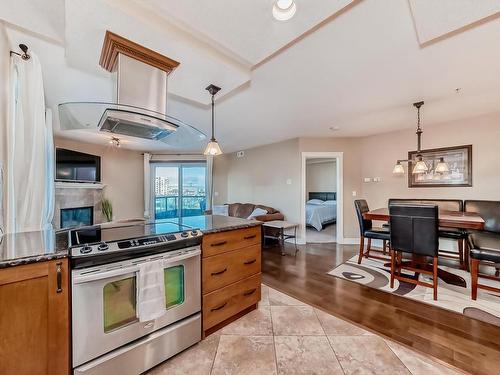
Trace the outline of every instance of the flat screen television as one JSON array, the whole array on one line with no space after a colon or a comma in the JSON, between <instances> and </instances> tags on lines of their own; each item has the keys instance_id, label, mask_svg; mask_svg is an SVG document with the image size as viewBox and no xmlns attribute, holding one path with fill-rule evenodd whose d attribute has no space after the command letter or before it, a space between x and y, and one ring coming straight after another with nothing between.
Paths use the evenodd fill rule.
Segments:
<instances>
[{"instance_id":1,"label":"flat screen television","mask_svg":"<svg viewBox=\"0 0 500 375\"><path fill-rule=\"evenodd\" d=\"M101 166L100 168L101 161L99 156L84 153L61 148L56 148L56 181L83 182L101 182Z\"/></svg>"}]
</instances>

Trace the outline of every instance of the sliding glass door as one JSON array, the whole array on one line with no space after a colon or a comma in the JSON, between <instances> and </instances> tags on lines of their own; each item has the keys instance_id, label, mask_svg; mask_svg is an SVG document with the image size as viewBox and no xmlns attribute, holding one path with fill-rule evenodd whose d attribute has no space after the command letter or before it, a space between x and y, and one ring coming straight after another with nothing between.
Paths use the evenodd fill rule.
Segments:
<instances>
[{"instance_id":1,"label":"sliding glass door","mask_svg":"<svg viewBox=\"0 0 500 375\"><path fill-rule=\"evenodd\" d=\"M192 216L203 215L206 208L206 193L207 189L206 182L206 163L152 163L152 182L154 215L155 219L163 219Z\"/></svg>"}]
</instances>

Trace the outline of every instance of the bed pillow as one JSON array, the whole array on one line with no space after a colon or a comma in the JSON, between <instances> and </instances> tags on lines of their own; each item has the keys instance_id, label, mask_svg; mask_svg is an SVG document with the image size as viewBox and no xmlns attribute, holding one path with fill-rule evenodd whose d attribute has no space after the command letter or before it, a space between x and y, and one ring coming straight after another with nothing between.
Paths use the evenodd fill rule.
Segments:
<instances>
[{"instance_id":1,"label":"bed pillow","mask_svg":"<svg viewBox=\"0 0 500 375\"><path fill-rule=\"evenodd\" d=\"M267 214L267 210L265 210L261 208L255 208L252 212L247 218L247 219L251 220L258 216Z\"/></svg>"},{"instance_id":2,"label":"bed pillow","mask_svg":"<svg viewBox=\"0 0 500 375\"><path fill-rule=\"evenodd\" d=\"M338 202L335 200L328 200L324 202L324 204L329 205L334 205Z\"/></svg>"},{"instance_id":3,"label":"bed pillow","mask_svg":"<svg viewBox=\"0 0 500 375\"><path fill-rule=\"evenodd\" d=\"M318 199L311 199L306 202L307 204L318 205L322 205L326 202L325 201Z\"/></svg>"},{"instance_id":4,"label":"bed pillow","mask_svg":"<svg viewBox=\"0 0 500 375\"><path fill-rule=\"evenodd\" d=\"M214 215L229 216L228 209L229 211L229 206L227 205L214 205L212 209L212 214Z\"/></svg>"}]
</instances>

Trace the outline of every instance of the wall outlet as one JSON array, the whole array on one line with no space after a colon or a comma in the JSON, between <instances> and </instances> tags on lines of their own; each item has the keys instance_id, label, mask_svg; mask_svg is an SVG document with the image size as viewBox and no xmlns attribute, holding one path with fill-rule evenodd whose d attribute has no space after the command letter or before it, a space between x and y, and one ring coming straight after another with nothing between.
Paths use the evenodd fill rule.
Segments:
<instances>
[{"instance_id":1,"label":"wall outlet","mask_svg":"<svg viewBox=\"0 0 500 375\"><path fill-rule=\"evenodd\" d=\"M288 178L287 180L286 178L286 183L287 185L291 185L292 183L292 179Z\"/></svg>"},{"instance_id":2,"label":"wall outlet","mask_svg":"<svg viewBox=\"0 0 500 375\"><path fill-rule=\"evenodd\" d=\"M365 183L370 183L371 182L371 178L369 177L365 177L364 180Z\"/></svg>"},{"instance_id":3,"label":"wall outlet","mask_svg":"<svg viewBox=\"0 0 500 375\"><path fill-rule=\"evenodd\" d=\"M240 158L244 157L244 151L238 151L236 154L237 157Z\"/></svg>"},{"instance_id":4,"label":"wall outlet","mask_svg":"<svg viewBox=\"0 0 500 375\"><path fill-rule=\"evenodd\" d=\"M355 197L357 196L357 191L352 191L352 196Z\"/></svg>"}]
</instances>

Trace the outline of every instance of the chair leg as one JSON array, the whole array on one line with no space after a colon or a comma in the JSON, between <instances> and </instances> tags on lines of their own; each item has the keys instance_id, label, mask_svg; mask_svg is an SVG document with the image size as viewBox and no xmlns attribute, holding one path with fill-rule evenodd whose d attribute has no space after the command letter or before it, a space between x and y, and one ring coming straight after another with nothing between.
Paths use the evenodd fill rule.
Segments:
<instances>
[{"instance_id":1,"label":"chair leg","mask_svg":"<svg viewBox=\"0 0 500 375\"><path fill-rule=\"evenodd\" d=\"M358 260L358 264L361 264L361 262L364 252L364 238L365 237L361 236L360 241L360 246Z\"/></svg>"},{"instance_id":2,"label":"chair leg","mask_svg":"<svg viewBox=\"0 0 500 375\"><path fill-rule=\"evenodd\" d=\"M458 242L458 248L459 256L460 268L463 269L465 268L464 255L464 239L459 239Z\"/></svg>"},{"instance_id":3,"label":"chair leg","mask_svg":"<svg viewBox=\"0 0 500 375\"><path fill-rule=\"evenodd\" d=\"M383 240L383 254L386 255L386 251L387 241L385 240Z\"/></svg>"},{"instance_id":4,"label":"chair leg","mask_svg":"<svg viewBox=\"0 0 500 375\"><path fill-rule=\"evenodd\" d=\"M369 256L369 254L371 249L371 245L372 239L370 238L368 238L367 250L365 255L367 259Z\"/></svg>"},{"instance_id":5,"label":"chair leg","mask_svg":"<svg viewBox=\"0 0 500 375\"><path fill-rule=\"evenodd\" d=\"M470 259L469 254L470 250L469 248L469 244L467 240L465 240L464 253L464 262L465 270L470 271Z\"/></svg>"},{"instance_id":6,"label":"chair leg","mask_svg":"<svg viewBox=\"0 0 500 375\"><path fill-rule=\"evenodd\" d=\"M402 252L398 252L397 254L397 258L396 260L398 276L402 277L401 276L401 272L402 256Z\"/></svg>"},{"instance_id":7,"label":"chair leg","mask_svg":"<svg viewBox=\"0 0 500 375\"><path fill-rule=\"evenodd\" d=\"M394 287L395 266L395 250L390 248L389 250L391 258L391 271L390 284L390 288L393 289Z\"/></svg>"},{"instance_id":8,"label":"chair leg","mask_svg":"<svg viewBox=\"0 0 500 375\"><path fill-rule=\"evenodd\" d=\"M477 298L478 282L478 278L479 260L475 259L471 259L471 266L470 270L471 274L471 296L472 300L476 300Z\"/></svg>"},{"instance_id":9,"label":"chair leg","mask_svg":"<svg viewBox=\"0 0 500 375\"><path fill-rule=\"evenodd\" d=\"M433 296L434 300L437 300L437 296L438 280L438 257L434 257L433 260Z\"/></svg>"}]
</instances>

